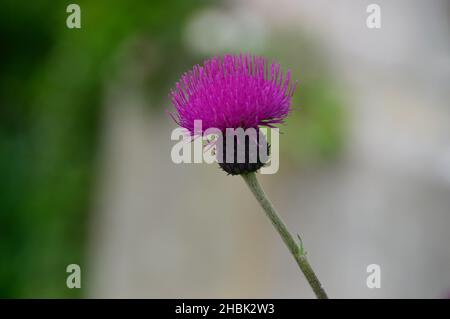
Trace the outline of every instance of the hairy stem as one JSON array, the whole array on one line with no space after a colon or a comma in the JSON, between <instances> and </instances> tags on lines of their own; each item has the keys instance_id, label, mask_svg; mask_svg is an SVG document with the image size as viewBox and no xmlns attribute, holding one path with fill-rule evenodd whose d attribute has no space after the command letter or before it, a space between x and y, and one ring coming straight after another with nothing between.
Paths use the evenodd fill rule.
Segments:
<instances>
[{"instance_id":1,"label":"hairy stem","mask_svg":"<svg viewBox=\"0 0 450 319\"><path fill-rule=\"evenodd\" d=\"M318 299L328 299L327 295L309 263L306 256L302 243L299 236L299 244L297 243L289 232L286 226L277 213L274 207L267 197L258 181L255 173L242 174L241 175L260 204L276 229L293 256L315 294Z\"/></svg>"}]
</instances>

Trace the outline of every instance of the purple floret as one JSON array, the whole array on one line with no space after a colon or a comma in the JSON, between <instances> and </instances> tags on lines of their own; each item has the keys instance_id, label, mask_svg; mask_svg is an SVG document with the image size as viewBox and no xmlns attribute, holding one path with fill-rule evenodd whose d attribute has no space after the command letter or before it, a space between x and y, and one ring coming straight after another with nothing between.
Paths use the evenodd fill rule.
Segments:
<instances>
[{"instance_id":1,"label":"purple floret","mask_svg":"<svg viewBox=\"0 0 450 319\"><path fill-rule=\"evenodd\" d=\"M169 95L177 113L172 115L175 121L182 127L187 129L191 135L202 133L209 128L216 128L224 132L226 128L257 128L261 126L271 127L275 124L282 123L290 111L291 99L295 89L289 69L284 75L279 63L274 62L268 63L267 58L249 55L226 55L214 57L205 61L203 66L197 65L191 70L184 74ZM202 132L194 132L194 120L202 120Z\"/></svg>"}]
</instances>

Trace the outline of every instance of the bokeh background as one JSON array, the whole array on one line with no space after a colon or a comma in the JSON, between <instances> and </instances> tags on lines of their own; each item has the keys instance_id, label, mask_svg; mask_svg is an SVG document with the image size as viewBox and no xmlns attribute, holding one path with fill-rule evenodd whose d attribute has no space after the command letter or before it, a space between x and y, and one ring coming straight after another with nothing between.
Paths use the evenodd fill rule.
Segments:
<instances>
[{"instance_id":1,"label":"bokeh background","mask_svg":"<svg viewBox=\"0 0 450 319\"><path fill-rule=\"evenodd\" d=\"M81 29L66 28L68 1L1 1L0 8L0 297L39 297L238 298L305 298L314 297L288 252L240 178L227 176L214 165L200 164L175 165L170 159L170 132L176 127L164 111L171 108L167 93L182 73L212 54L247 52L266 55L292 70L299 83L294 102L297 109L282 128L279 173L261 176L262 182L292 232L302 235L310 260L331 297L348 298L444 298L450 295L450 1L441 0L424 1L412 0L333 0L130 1L75 1L81 8ZM366 7L372 2L381 6L382 29L366 28ZM66 288L66 266L73 263L81 265L82 289ZM381 289L366 288L366 266L375 263L381 266Z\"/></svg>"}]
</instances>

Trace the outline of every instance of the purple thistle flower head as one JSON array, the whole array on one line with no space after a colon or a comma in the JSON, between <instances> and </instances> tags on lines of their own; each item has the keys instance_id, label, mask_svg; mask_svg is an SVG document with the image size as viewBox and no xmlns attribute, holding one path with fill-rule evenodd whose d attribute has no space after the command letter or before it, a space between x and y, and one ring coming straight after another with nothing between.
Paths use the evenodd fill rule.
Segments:
<instances>
[{"instance_id":1,"label":"purple thistle flower head","mask_svg":"<svg viewBox=\"0 0 450 319\"><path fill-rule=\"evenodd\" d=\"M197 65L191 70L184 74L169 95L176 110L176 115L171 114L174 120L182 127L188 130L191 135L201 134L209 128L216 128L224 132L226 128L257 128L261 126L271 127L275 124L282 123L287 116L290 110L291 99L296 85L292 83L291 74L289 70L284 75L279 63L275 62L270 63L263 57L242 54L218 56L206 60L202 66ZM202 132L194 132L194 120L202 120Z\"/></svg>"}]
</instances>

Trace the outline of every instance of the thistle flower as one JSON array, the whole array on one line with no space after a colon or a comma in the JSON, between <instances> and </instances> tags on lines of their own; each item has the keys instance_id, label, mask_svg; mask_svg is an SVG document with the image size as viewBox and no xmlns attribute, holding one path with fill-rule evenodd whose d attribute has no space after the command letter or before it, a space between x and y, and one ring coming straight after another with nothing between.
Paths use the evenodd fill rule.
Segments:
<instances>
[{"instance_id":1,"label":"thistle flower","mask_svg":"<svg viewBox=\"0 0 450 319\"><path fill-rule=\"evenodd\" d=\"M181 127L185 128L193 135L199 134L209 128L216 128L223 131L227 128L257 128L261 126L271 127L275 124L282 123L290 111L291 98L295 89L291 79L291 73L289 69L284 76L279 63L274 62L270 63L263 57L247 55L223 55L206 60L202 66L198 65L183 75L169 95L177 113L173 118ZM194 132L194 120L202 120L202 132Z\"/></svg>"},{"instance_id":2,"label":"thistle flower","mask_svg":"<svg viewBox=\"0 0 450 319\"><path fill-rule=\"evenodd\" d=\"M295 89L289 69L284 75L278 62L269 63L265 57L242 55L217 56L205 61L202 66L196 65L193 69L182 76L175 89L171 91L170 98L177 112L176 116L171 114L176 122L193 136L200 135L209 128L215 128L223 132L223 139L218 142L219 149L217 159L221 168L231 175L238 175L256 171L267 162L267 156L261 156L259 151L262 144L269 155L269 146L263 135L258 133L255 138L239 140L236 136L232 137L234 147L230 150L226 149L227 136L226 129L258 129L262 126L272 127L276 124L282 123L287 116L290 110L291 99ZM238 161L238 151L236 146L241 143L245 144L245 154L242 161ZM252 145L256 145L256 157L254 161L250 160ZM201 120L202 130L197 132L193 122L197 120ZM227 161L226 156L227 152L232 152L231 161Z\"/></svg>"},{"instance_id":3,"label":"thistle flower","mask_svg":"<svg viewBox=\"0 0 450 319\"><path fill-rule=\"evenodd\" d=\"M260 145L265 146L268 154L269 147L263 134L259 134L259 127L264 126L271 127L276 124L282 123L290 111L290 105L295 86L291 80L291 74L289 70L284 75L279 64L275 62L269 64L266 58L248 55L226 55L222 57L214 57L204 62L203 66L196 65L192 70L184 74L169 95L176 110L176 114L170 114L176 123L187 130L192 137L202 135L205 131L212 128L220 130L223 138L218 145L218 159L220 167L232 175L241 175L281 237L302 271L311 287L318 298L328 298L308 261L301 239L299 245L294 239L281 219L259 184L255 172L265 164L260 158ZM253 137L243 135L244 139L239 140L235 134L232 138L233 148L228 149L228 129L256 130L257 135ZM235 162L238 157L237 146L239 142L244 143L245 154L243 162ZM256 143L257 157L256 162L251 162L249 157L253 154L251 145ZM201 120L202 126L198 132L195 124L196 120ZM235 153L230 163L226 154Z\"/></svg>"}]
</instances>

